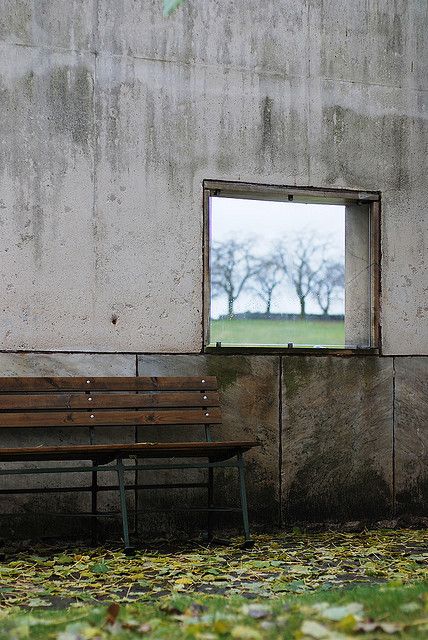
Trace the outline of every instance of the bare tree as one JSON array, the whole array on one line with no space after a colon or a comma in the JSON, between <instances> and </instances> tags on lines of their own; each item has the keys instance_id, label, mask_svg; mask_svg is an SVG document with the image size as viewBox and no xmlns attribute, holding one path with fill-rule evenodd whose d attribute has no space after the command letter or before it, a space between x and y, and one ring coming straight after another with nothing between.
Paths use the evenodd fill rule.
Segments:
<instances>
[{"instance_id":1,"label":"bare tree","mask_svg":"<svg viewBox=\"0 0 428 640\"><path fill-rule=\"evenodd\" d=\"M285 274L283 269L276 260L276 256L274 254L263 259L259 259L259 265L256 273L254 279L258 286L254 288L256 295L265 303L266 307L265 313L269 318L271 311L271 306L274 290L280 285L284 278Z\"/></svg>"},{"instance_id":2,"label":"bare tree","mask_svg":"<svg viewBox=\"0 0 428 640\"><path fill-rule=\"evenodd\" d=\"M234 314L234 303L247 285L249 280L257 273L257 263L255 257L251 254L252 243L251 239L239 242L231 239L223 242L218 242L213 244L211 257L212 262L211 271L212 276L211 280L212 292L215 297L226 293L228 304L228 317L231 318Z\"/></svg>"},{"instance_id":3,"label":"bare tree","mask_svg":"<svg viewBox=\"0 0 428 640\"><path fill-rule=\"evenodd\" d=\"M300 315L303 320L306 314L306 298L313 293L318 271L323 263L323 254L326 247L325 243L318 241L313 234L306 233L293 240L290 244L290 251L284 247L284 244L278 244L276 250L278 263L281 267L288 275L291 283L295 290L299 300L300 308Z\"/></svg>"},{"instance_id":4,"label":"bare tree","mask_svg":"<svg viewBox=\"0 0 428 640\"><path fill-rule=\"evenodd\" d=\"M327 316L332 302L340 291L344 289L344 278L345 276L343 263L337 262L329 260L331 261L325 261L319 271L314 282L313 293L322 311L324 316Z\"/></svg>"}]
</instances>

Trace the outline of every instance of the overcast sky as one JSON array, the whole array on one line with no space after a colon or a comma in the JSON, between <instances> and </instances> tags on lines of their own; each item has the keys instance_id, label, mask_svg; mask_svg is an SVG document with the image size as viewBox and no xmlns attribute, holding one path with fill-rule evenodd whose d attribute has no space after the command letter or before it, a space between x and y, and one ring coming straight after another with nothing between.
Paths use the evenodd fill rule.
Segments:
<instances>
[{"instance_id":1,"label":"overcast sky","mask_svg":"<svg viewBox=\"0 0 428 640\"><path fill-rule=\"evenodd\" d=\"M231 198L211 197L211 242L222 242L229 239L242 240L249 238L255 239L254 251L259 255L269 251L270 246L279 240L292 244L294 239L302 234L313 233L320 242L328 241L329 247L328 257L340 261L344 261L345 223L345 207L341 205L307 204L288 202L279 202ZM294 313L299 311L298 299L290 286L285 285L275 290L272 306L272 312L287 312ZM243 293L235 304L235 313L246 311L264 311L264 304L255 294ZM227 312L226 296L212 299L211 314L214 318ZM318 304L307 298L307 313L321 313ZM343 313L343 301L336 301L331 308L331 313Z\"/></svg>"}]
</instances>

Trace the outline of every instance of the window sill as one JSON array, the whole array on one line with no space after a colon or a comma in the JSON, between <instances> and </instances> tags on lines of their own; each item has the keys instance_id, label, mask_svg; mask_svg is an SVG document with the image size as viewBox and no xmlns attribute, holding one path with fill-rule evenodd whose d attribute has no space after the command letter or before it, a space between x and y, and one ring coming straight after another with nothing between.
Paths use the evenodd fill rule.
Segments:
<instances>
[{"instance_id":1,"label":"window sill","mask_svg":"<svg viewBox=\"0 0 428 640\"><path fill-rule=\"evenodd\" d=\"M338 356L347 356L354 355L358 356L367 355L380 355L379 348L370 347L364 348L346 348L324 347L294 347L290 348L286 346L258 346L254 345L248 346L232 345L230 346L206 346L203 352L208 354L225 355L245 354L248 355L269 355L294 356L298 355L323 356L329 355Z\"/></svg>"}]
</instances>

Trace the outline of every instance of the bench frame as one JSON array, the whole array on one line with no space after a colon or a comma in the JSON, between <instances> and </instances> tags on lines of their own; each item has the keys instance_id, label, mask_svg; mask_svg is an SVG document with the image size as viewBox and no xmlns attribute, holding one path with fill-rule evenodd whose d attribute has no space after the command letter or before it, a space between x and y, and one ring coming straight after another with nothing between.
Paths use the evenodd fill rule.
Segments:
<instances>
[{"instance_id":1,"label":"bench frame","mask_svg":"<svg viewBox=\"0 0 428 640\"><path fill-rule=\"evenodd\" d=\"M147 514L156 511L199 511L208 513L207 539L212 540L212 514L217 512L241 512L245 539L243 547L248 548L253 545L250 533L243 452L258 444L254 442L230 442L231 447L239 444L247 446L230 453L223 460L214 450L212 456L205 454L200 456L208 461L158 462L151 464L141 464L140 459L157 458L153 452L147 456L136 451L135 453L97 454L92 453L95 426L106 426L88 424L90 444L85 445L88 454L73 458L46 458L61 463L62 460L92 460L92 466L63 467L59 466L30 468L12 468L0 469L0 476L45 474L80 473L91 473L91 487L61 487L9 489L0 489L0 495L8 495L47 493L91 492L91 513L55 513L55 515L80 516L89 517L95 520L92 532L93 540L96 540L98 531L98 518L121 514L124 546L125 553L129 555L135 551L130 542L128 509L126 499L126 492L151 489L207 488L207 502L206 506L190 507L184 509L138 510L137 505L133 513ZM126 483L126 474L130 472L164 470L175 470L178 469L205 469L209 472L207 482L194 482L151 484ZM239 483L240 507L226 507L216 506L214 502L214 468L237 468ZM48 381L48 386L53 385L52 389L63 394L60 381L68 380L64 378L0 378L0 411L2 411L1 401L5 391L5 380L7 393L18 390L12 385L11 380L28 381L29 390L23 392L28 395L31 391L31 381L43 380ZM120 512L104 512L98 510L98 492L119 490ZM98 473L116 472L118 481L118 485L98 485ZM141 378L80 378L76 380L94 383L95 389L88 392L93 396L97 391L97 380L102 388L105 380L141 380ZM211 439L211 427L221 423L221 418L212 423L203 423L206 444L219 444ZM183 380L183 378L150 378L151 388L157 389L158 381L173 380ZM39 461L44 459L36 457L13 457L12 462L21 462L31 460ZM216 381L214 377L207 378L211 389L216 390ZM168 457L184 459L179 453ZM137 422L128 426L138 427L142 424ZM125 464L125 460L133 460L135 464ZM205 383L205 379L195 378L200 383ZM189 444L202 445L204 441ZM142 390L137 386L136 393ZM62 424L54 426L67 426Z\"/></svg>"}]
</instances>

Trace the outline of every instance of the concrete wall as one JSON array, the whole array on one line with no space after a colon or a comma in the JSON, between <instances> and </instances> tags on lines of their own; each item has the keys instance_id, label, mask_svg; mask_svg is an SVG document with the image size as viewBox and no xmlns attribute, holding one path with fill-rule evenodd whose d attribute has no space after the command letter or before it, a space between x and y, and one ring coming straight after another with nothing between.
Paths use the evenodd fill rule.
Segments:
<instances>
[{"instance_id":1,"label":"concrete wall","mask_svg":"<svg viewBox=\"0 0 428 640\"><path fill-rule=\"evenodd\" d=\"M201 3L189 0L169 19L162 18L160 0L106 0L4 1L0 10L1 123L3 143L1 166L2 281L4 285L0 325L2 349L95 351L199 352L202 346L201 185L204 178L382 191L383 203L382 319L384 355L428 355L426 246L428 232L426 202L427 78L427 1L359 0L355 2L274 2L211 0Z\"/></svg>"},{"instance_id":2,"label":"concrete wall","mask_svg":"<svg viewBox=\"0 0 428 640\"><path fill-rule=\"evenodd\" d=\"M428 9L426 0L282 1L187 0L168 20L162 17L160 0L3 0L0 9L0 242L0 350L27 354L3 354L2 375L66 371L104 372L110 357L92 353L127 352L132 364L139 352L150 367L177 370L172 354L189 354L185 369L209 366L202 350L202 180L207 178L289 185L377 190L382 193L382 358L228 358L216 368L221 378L236 366L236 387L225 395L227 423L234 432L240 419L258 416L266 448L257 459L266 480L253 483L252 496L268 501L264 518L274 521L281 508L287 518L344 517L392 513L394 502L398 512L426 513L428 500L426 375L428 355L427 192ZM256 395L270 389L271 405L264 418L245 396L245 383ZM330 485L318 483L332 458L328 439L341 462ZM59 354L51 358L35 352L87 352L96 369L79 355ZM235 410L235 392L246 411ZM378 498L366 495L370 486Z\"/></svg>"}]
</instances>

